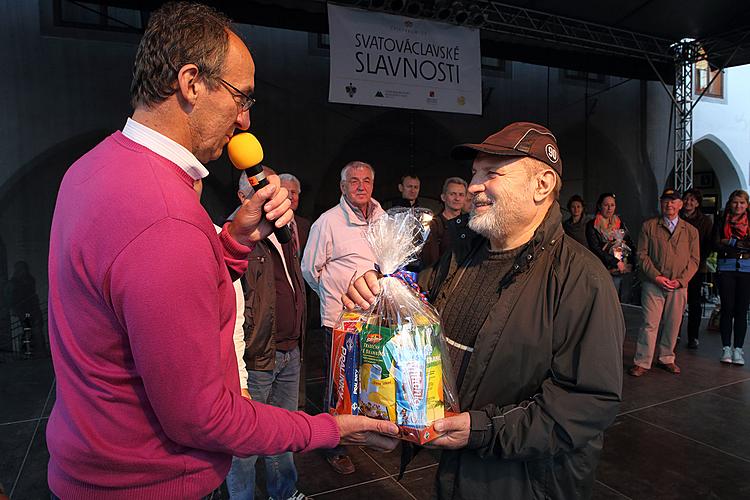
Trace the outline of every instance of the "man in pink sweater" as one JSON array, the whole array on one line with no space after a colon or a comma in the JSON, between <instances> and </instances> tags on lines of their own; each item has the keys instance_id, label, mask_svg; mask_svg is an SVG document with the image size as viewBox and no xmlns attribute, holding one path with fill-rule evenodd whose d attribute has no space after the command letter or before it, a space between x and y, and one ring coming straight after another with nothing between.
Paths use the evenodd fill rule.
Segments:
<instances>
[{"instance_id":1,"label":"man in pink sweater","mask_svg":"<svg viewBox=\"0 0 750 500\"><path fill-rule=\"evenodd\" d=\"M359 417L310 416L242 399L232 339L236 305L232 279L244 272L250 247L293 218L286 192L274 175L269 185L244 202L236 217L217 235L192 186L209 173L202 164L218 157L236 129L248 129L254 82L254 62L244 43L231 31L228 19L212 9L196 4L170 4L153 13L137 53L130 96L135 110L122 132L112 134L74 164L62 180L52 225L49 264L49 332L57 383L57 399L46 430L50 456L48 479L53 495L62 498L121 498L196 499L211 493L225 478L233 455L244 456L308 450L346 444L364 444L386 449L394 448L395 425Z\"/></svg>"}]
</instances>

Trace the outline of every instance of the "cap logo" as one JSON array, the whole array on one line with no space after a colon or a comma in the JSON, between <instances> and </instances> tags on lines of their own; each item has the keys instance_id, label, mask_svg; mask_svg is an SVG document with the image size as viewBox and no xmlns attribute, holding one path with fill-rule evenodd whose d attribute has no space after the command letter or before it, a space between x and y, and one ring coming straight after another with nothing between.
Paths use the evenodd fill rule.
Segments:
<instances>
[{"instance_id":1,"label":"cap logo","mask_svg":"<svg viewBox=\"0 0 750 500\"><path fill-rule=\"evenodd\" d=\"M558 160L558 153L554 146L551 144L547 144L545 147L545 152L548 158L552 163L556 163Z\"/></svg>"}]
</instances>

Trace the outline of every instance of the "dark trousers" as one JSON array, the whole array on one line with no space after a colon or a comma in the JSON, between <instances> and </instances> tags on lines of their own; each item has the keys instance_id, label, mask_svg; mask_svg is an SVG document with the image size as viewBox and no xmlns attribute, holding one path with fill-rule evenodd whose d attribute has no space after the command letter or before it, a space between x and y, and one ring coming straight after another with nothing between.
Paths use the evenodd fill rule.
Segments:
<instances>
[{"instance_id":1,"label":"dark trousers","mask_svg":"<svg viewBox=\"0 0 750 500\"><path fill-rule=\"evenodd\" d=\"M702 284L705 280L705 273L697 272L688 284L688 315L687 332L689 340L697 340L699 336L699 332L702 316L702 298L701 296Z\"/></svg>"},{"instance_id":2,"label":"dark trousers","mask_svg":"<svg viewBox=\"0 0 750 500\"><path fill-rule=\"evenodd\" d=\"M743 347L747 326L747 315L750 302L750 273L731 271L719 273L719 287L721 303L720 328L723 346L728 347L732 346L732 333L734 333L734 339L733 346L739 348Z\"/></svg>"}]
</instances>

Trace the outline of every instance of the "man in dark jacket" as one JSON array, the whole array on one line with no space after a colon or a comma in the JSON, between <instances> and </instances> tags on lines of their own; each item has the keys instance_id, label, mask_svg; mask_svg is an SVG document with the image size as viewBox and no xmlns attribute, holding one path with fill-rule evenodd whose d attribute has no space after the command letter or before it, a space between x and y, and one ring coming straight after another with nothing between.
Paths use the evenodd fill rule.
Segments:
<instances>
[{"instance_id":1,"label":"man in dark jacket","mask_svg":"<svg viewBox=\"0 0 750 500\"><path fill-rule=\"evenodd\" d=\"M420 181L416 174L407 174L402 177L398 185L398 189L401 194L401 198L393 200L391 207L397 207L416 208L421 206L418 196L419 196L421 182Z\"/></svg>"},{"instance_id":2,"label":"man in dark jacket","mask_svg":"<svg viewBox=\"0 0 750 500\"><path fill-rule=\"evenodd\" d=\"M306 318L306 304L305 287L301 272L296 239L281 245L272 233L268 238L258 242L250 253L246 272L244 337L245 345L244 359L247 370L247 388L252 399L293 411L298 409L298 400ZM297 474L292 453L288 452L265 458L268 493L273 498L304 498L296 489ZM255 491L255 465L257 457L240 458L234 456L227 482L230 498L252 499ZM252 194L253 190L244 171L240 178L238 196L241 202ZM267 175L274 173L270 168L264 167Z\"/></svg>"},{"instance_id":3,"label":"man in dark jacket","mask_svg":"<svg viewBox=\"0 0 750 500\"><path fill-rule=\"evenodd\" d=\"M621 398L624 321L611 278L591 253L563 232L558 197L562 167L555 138L546 128L530 123L513 123L480 144L465 144L454 148L454 158L473 158L473 176L469 189L474 195L470 227L479 234L468 246L460 246L442 259L432 272L430 294L441 315L459 392L461 414L435 422L435 431L445 433L431 444L444 449L437 478L437 495L442 499L507 498L515 499L538 498L570 499L590 497L605 429L612 423L618 411ZM348 306L368 304L379 290L376 275L371 271L353 283L344 302Z\"/></svg>"},{"instance_id":4,"label":"man in dark jacket","mask_svg":"<svg viewBox=\"0 0 750 500\"><path fill-rule=\"evenodd\" d=\"M706 261L712 246L712 234L713 224L710 218L701 211L702 193L697 189L693 188L685 191L683 198L683 208L680 213L680 217L698 230L699 236L700 258L698 271L688 283L687 301L688 305L688 349L697 349L699 344L699 332L702 314L701 301L701 287L706 278Z\"/></svg>"},{"instance_id":5,"label":"man in dark jacket","mask_svg":"<svg viewBox=\"0 0 750 500\"><path fill-rule=\"evenodd\" d=\"M452 242L458 239L465 239L468 231L468 215L461 213L466 196L468 186L465 180L459 177L450 177L444 181L441 198L444 204L444 210L431 221L429 236L422 251L421 258L422 264L426 267L434 265L444 253L450 249Z\"/></svg>"}]
</instances>

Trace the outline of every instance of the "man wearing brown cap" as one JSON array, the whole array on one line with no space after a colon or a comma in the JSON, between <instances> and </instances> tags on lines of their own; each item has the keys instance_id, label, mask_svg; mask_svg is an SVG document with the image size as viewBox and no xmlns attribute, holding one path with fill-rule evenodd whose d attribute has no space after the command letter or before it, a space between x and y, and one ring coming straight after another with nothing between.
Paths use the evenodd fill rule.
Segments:
<instances>
[{"instance_id":1,"label":"man wearing brown cap","mask_svg":"<svg viewBox=\"0 0 750 500\"><path fill-rule=\"evenodd\" d=\"M595 257L575 240L564 235L558 198L561 184L562 162L555 137L544 127L530 123L513 123L480 144L463 144L453 149L453 158L474 160L469 191L474 194L470 228L479 233L465 250L459 247L433 267L429 281L430 299L441 314L463 414L438 421L434 428L444 434L431 444L444 449L437 479L438 498L581 498L590 497L604 430L614 421L621 398L624 320L611 279ZM353 283L343 301L347 307L368 305L379 291L376 274L370 271Z\"/></svg>"},{"instance_id":2,"label":"man wearing brown cap","mask_svg":"<svg viewBox=\"0 0 750 500\"><path fill-rule=\"evenodd\" d=\"M674 350L687 300L687 285L697 270L700 258L699 234L697 229L678 217L683 204L679 192L667 187L660 198L661 215L648 220L643 224L639 238L637 251L642 281L641 301L643 318L637 341L633 367L629 370L629 374L638 377L650 370L656 350L657 366L673 374L679 374L681 370L675 362Z\"/></svg>"}]
</instances>

